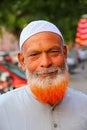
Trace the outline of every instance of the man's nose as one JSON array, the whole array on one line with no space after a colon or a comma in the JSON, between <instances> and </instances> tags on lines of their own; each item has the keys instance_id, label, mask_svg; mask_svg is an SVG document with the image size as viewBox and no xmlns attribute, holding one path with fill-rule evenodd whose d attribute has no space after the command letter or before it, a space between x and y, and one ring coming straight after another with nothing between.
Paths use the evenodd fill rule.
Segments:
<instances>
[{"instance_id":1,"label":"man's nose","mask_svg":"<svg viewBox=\"0 0 87 130\"><path fill-rule=\"evenodd\" d=\"M41 67L46 67L47 68L51 66L52 64L51 58L50 58L48 54L44 53L41 58Z\"/></svg>"}]
</instances>

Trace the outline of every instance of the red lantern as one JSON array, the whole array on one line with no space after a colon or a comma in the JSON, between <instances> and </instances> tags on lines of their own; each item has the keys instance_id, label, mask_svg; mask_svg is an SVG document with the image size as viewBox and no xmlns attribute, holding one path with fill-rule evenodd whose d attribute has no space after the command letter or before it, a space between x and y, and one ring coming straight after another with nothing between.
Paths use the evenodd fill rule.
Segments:
<instances>
[{"instance_id":1,"label":"red lantern","mask_svg":"<svg viewBox=\"0 0 87 130\"><path fill-rule=\"evenodd\" d=\"M82 16L78 23L76 35L75 42L80 44L81 45L86 45L87 47L87 13L86 15L82 15Z\"/></svg>"}]
</instances>

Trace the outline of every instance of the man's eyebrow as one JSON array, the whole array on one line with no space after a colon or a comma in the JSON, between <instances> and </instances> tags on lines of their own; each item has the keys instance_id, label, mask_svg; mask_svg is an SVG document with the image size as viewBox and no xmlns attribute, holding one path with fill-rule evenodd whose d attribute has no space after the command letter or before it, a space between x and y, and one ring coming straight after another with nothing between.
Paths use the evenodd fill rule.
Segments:
<instances>
[{"instance_id":1,"label":"man's eyebrow","mask_svg":"<svg viewBox=\"0 0 87 130\"><path fill-rule=\"evenodd\" d=\"M40 53L42 51L38 50L28 50L27 53L29 54L36 53Z\"/></svg>"},{"instance_id":2,"label":"man's eyebrow","mask_svg":"<svg viewBox=\"0 0 87 130\"><path fill-rule=\"evenodd\" d=\"M54 49L61 50L61 47L55 46L53 47L48 49L49 51Z\"/></svg>"}]
</instances>

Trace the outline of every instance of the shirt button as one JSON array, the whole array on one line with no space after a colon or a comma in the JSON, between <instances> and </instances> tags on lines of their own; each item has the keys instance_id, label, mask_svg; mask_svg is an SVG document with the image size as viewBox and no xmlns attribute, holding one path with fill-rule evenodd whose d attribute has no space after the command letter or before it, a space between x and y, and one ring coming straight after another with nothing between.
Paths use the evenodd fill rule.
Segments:
<instances>
[{"instance_id":1,"label":"shirt button","mask_svg":"<svg viewBox=\"0 0 87 130\"><path fill-rule=\"evenodd\" d=\"M58 124L54 123L54 128L57 128L57 125Z\"/></svg>"}]
</instances>

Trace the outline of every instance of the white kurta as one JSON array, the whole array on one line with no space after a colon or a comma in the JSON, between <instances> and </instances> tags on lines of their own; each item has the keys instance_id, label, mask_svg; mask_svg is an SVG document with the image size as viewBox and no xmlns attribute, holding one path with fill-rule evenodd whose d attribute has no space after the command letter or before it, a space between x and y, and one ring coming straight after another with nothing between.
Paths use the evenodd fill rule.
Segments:
<instances>
[{"instance_id":1,"label":"white kurta","mask_svg":"<svg viewBox=\"0 0 87 130\"><path fill-rule=\"evenodd\" d=\"M62 102L52 107L51 106L47 104L43 104L35 99L33 95L31 93L28 87L24 87L17 89L7 93L0 96L0 130L87 130L87 95L83 94L80 92L73 90L69 88L67 92L65 97Z\"/></svg>"}]
</instances>

